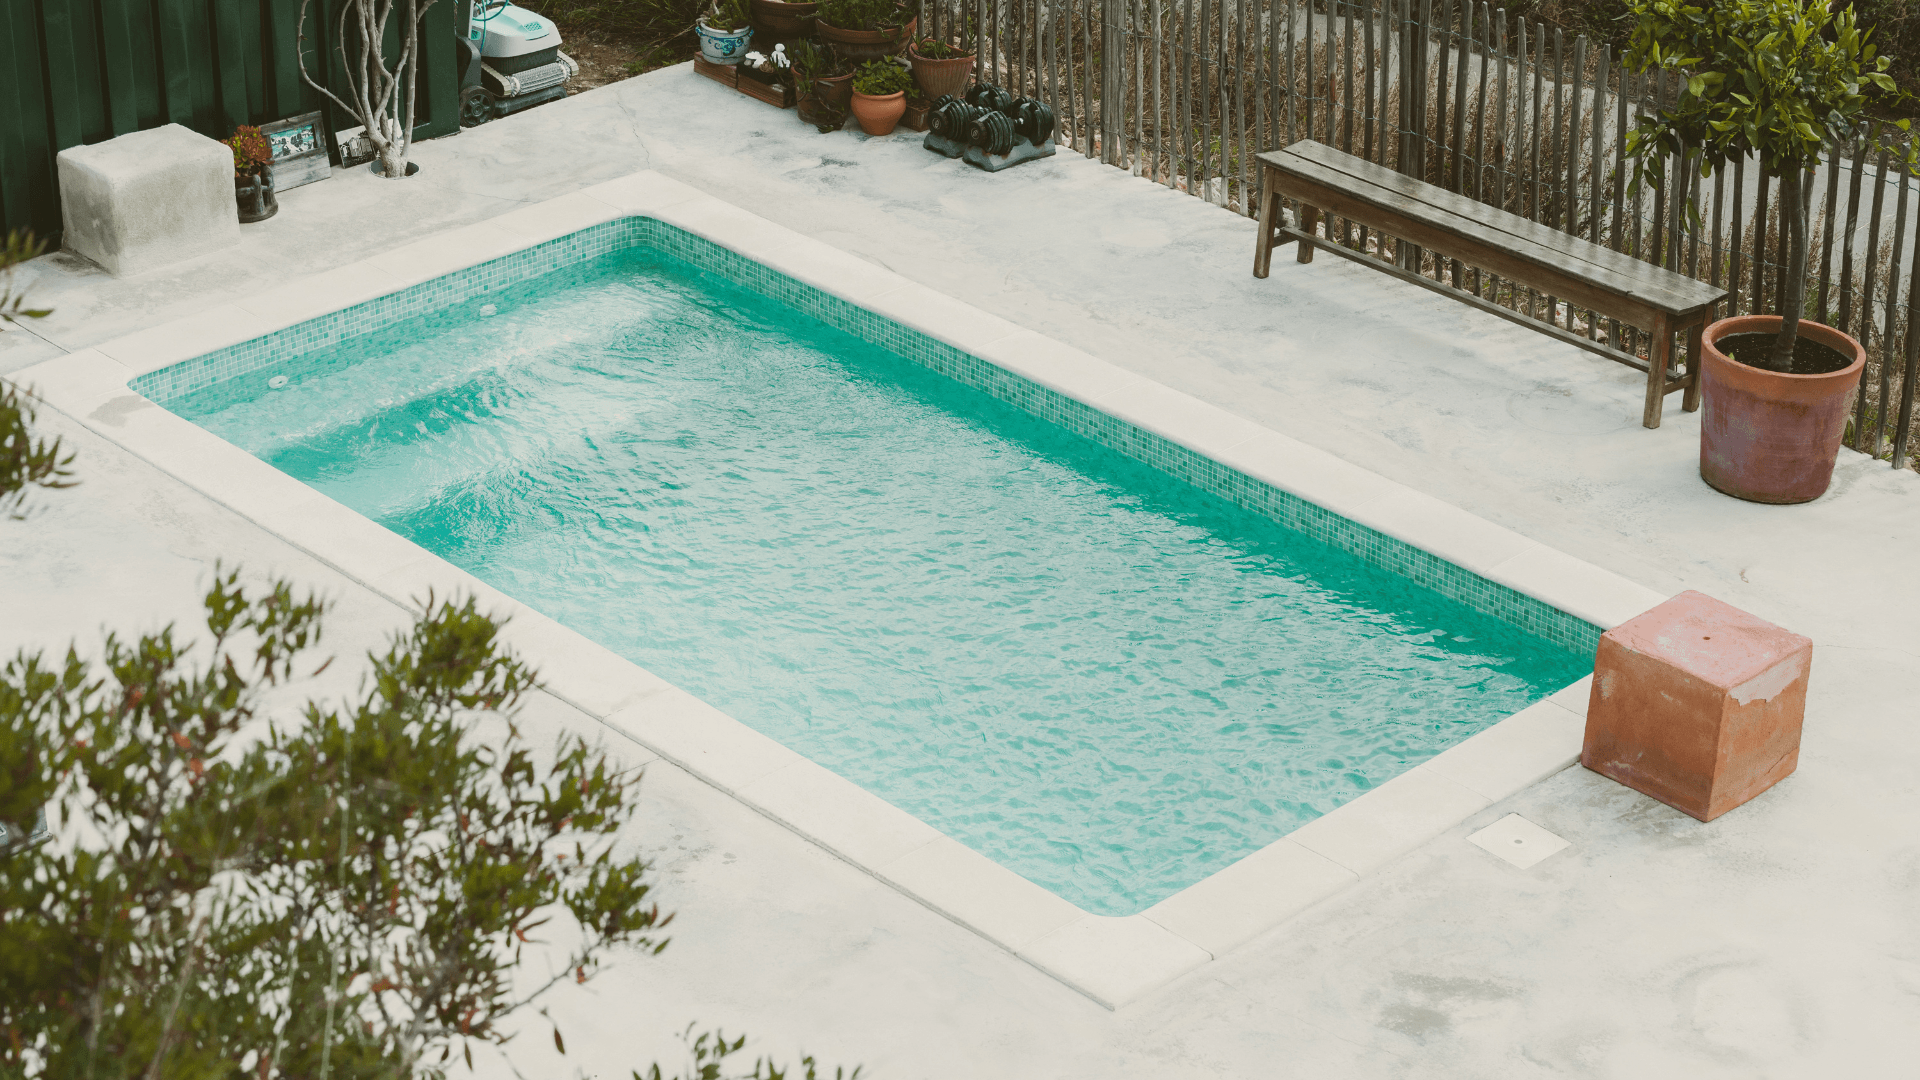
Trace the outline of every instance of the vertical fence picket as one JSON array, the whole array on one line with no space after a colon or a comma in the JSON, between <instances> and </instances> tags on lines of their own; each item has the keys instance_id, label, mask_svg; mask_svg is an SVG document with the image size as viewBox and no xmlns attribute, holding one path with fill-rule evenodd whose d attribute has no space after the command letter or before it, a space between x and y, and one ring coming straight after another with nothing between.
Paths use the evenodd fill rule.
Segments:
<instances>
[{"instance_id":1,"label":"vertical fence picket","mask_svg":"<svg viewBox=\"0 0 1920 1080\"><path fill-rule=\"evenodd\" d=\"M1752 231L1752 276L1750 309L1757 314L1768 310L1765 293L1769 212L1769 200L1772 178L1768 169L1758 164L1758 182Z\"/></svg>"},{"instance_id":2,"label":"vertical fence picket","mask_svg":"<svg viewBox=\"0 0 1920 1080\"><path fill-rule=\"evenodd\" d=\"M1855 239L1868 143L1868 129L1863 127L1855 147L1854 161L1849 180L1848 208L1842 235L1842 260L1839 283L1840 311L1836 327L1846 333L1851 333L1851 318L1854 304L1852 287Z\"/></svg>"},{"instance_id":3,"label":"vertical fence picket","mask_svg":"<svg viewBox=\"0 0 1920 1080\"><path fill-rule=\"evenodd\" d=\"M1903 167L1900 171L1892 246L1884 328L1882 335L1877 388L1878 392L1869 455L1877 460L1881 455L1892 388L1890 382L1896 343L1897 301L1899 297L1899 269L1901 265L1906 227L1909 190L1909 173ZM1859 393L1864 396L1865 386Z\"/></svg>"},{"instance_id":4,"label":"vertical fence picket","mask_svg":"<svg viewBox=\"0 0 1920 1080\"><path fill-rule=\"evenodd\" d=\"M1878 155L1873 187L1870 216L1867 230L1862 281L1858 303L1859 331L1855 335L1862 345L1870 350L1873 321L1873 303L1877 280L1880 232L1889 154L1884 150ZM1865 393L1856 394L1853 448L1860 449L1864 438L1867 402Z\"/></svg>"},{"instance_id":5,"label":"vertical fence picket","mask_svg":"<svg viewBox=\"0 0 1920 1080\"><path fill-rule=\"evenodd\" d=\"M1915 299L1920 296L1920 235L1916 235L1915 254L1908 290L1908 318L1896 429L1892 447L1891 464L1894 469L1905 468L1908 460L1912 417L1915 405L1916 380L1920 373L1916 370L1920 355L1920 303L1915 303ZM1883 363L1889 364L1893 361L1890 355L1883 354Z\"/></svg>"},{"instance_id":6,"label":"vertical fence picket","mask_svg":"<svg viewBox=\"0 0 1920 1080\"><path fill-rule=\"evenodd\" d=\"M1816 321L1828 322L1833 249L1835 237L1839 171L1842 146L1835 144L1827 148L1827 175L1822 234L1820 242L1819 270L1817 280Z\"/></svg>"}]
</instances>

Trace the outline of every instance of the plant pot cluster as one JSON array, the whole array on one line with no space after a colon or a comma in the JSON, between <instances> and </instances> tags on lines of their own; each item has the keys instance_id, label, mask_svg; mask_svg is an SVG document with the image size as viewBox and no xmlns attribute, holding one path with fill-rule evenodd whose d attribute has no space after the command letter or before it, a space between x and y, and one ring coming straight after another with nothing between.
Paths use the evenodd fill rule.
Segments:
<instances>
[{"instance_id":1,"label":"plant pot cluster","mask_svg":"<svg viewBox=\"0 0 1920 1080\"><path fill-rule=\"evenodd\" d=\"M962 93L971 79L975 55L951 42L916 38L917 20L899 0L822 0L792 4L781 0L721 0L695 24L703 59L710 65L740 66L790 78L796 92L793 102L802 120L826 132L840 129L851 114L869 136L887 136L905 118L911 128L925 130L927 112L934 98Z\"/></svg>"}]
</instances>

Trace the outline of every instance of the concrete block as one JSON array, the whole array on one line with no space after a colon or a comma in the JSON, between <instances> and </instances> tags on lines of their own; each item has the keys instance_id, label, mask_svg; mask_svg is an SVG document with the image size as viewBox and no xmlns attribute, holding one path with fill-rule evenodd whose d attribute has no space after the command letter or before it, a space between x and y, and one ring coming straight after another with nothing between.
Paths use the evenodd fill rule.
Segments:
<instances>
[{"instance_id":1,"label":"concrete block","mask_svg":"<svg viewBox=\"0 0 1920 1080\"><path fill-rule=\"evenodd\" d=\"M1700 593L1689 590L1605 633L1599 643L1581 761L1588 768L1703 821L1709 821L1762 793L1796 769L1811 660L1811 640Z\"/></svg>"},{"instance_id":2,"label":"concrete block","mask_svg":"<svg viewBox=\"0 0 1920 1080\"><path fill-rule=\"evenodd\" d=\"M59 152L57 163L63 209L66 247L96 262L116 276L135 275L236 244L240 238L231 151L222 144L174 123Z\"/></svg>"}]
</instances>

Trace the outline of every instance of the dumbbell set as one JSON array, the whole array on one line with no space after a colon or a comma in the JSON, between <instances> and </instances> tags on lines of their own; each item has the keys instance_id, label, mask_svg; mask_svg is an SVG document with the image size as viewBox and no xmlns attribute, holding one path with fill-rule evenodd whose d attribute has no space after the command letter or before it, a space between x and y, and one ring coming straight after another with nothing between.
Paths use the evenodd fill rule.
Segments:
<instances>
[{"instance_id":1,"label":"dumbbell set","mask_svg":"<svg viewBox=\"0 0 1920 1080\"><path fill-rule=\"evenodd\" d=\"M1054 114L1050 107L1036 99L1024 96L1016 97L1003 88L989 84L977 84L968 89L963 99L946 94L937 99L930 110L924 147L949 157L959 157L987 171L997 171L1028 160L1053 155Z\"/></svg>"}]
</instances>

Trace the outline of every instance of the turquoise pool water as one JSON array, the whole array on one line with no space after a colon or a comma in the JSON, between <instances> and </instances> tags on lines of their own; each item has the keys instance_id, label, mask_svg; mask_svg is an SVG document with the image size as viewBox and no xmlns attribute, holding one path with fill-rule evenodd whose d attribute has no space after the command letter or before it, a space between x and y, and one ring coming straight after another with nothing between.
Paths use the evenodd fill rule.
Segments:
<instances>
[{"instance_id":1,"label":"turquoise pool water","mask_svg":"<svg viewBox=\"0 0 1920 1080\"><path fill-rule=\"evenodd\" d=\"M603 257L174 399L168 407L677 684L1079 905L1107 915L1139 911L1579 677L1590 667L1575 654L1242 509L681 261L646 249Z\"/></svg>"}]
</instances>

